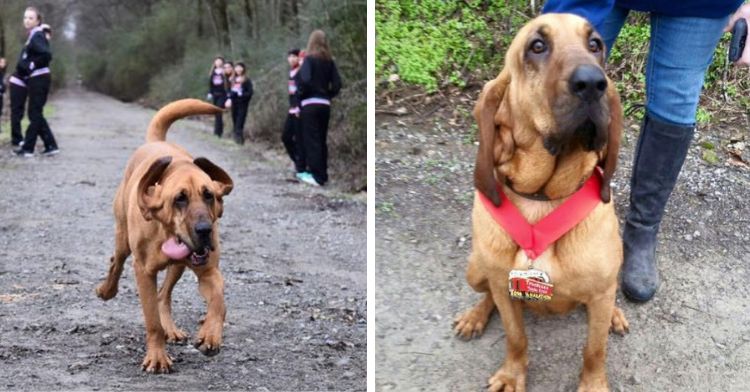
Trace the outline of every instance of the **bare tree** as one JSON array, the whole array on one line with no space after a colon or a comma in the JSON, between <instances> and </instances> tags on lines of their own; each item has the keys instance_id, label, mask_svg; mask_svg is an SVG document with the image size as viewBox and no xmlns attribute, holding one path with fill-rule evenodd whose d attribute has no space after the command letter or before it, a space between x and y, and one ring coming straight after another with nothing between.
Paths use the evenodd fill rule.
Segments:
<instances>
[{"instance_id":1,"label":"bare tree","mask_svg":"<svg viewBox=\"0 0 750 392\"><path fill-rule=\"evenodd\" d=\"M216 33L219 46L223 52L224 51L228 50L233 53L234 52L229 31L229 24L227 12L227 4L226 0L207 0L206 3L207 4Z\"/></svg>"}]
</instances>

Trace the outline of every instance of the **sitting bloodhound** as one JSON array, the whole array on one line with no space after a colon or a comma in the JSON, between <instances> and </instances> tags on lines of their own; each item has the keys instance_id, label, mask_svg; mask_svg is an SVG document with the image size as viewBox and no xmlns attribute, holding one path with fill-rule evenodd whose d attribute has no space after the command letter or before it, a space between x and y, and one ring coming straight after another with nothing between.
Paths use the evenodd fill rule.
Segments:
<instances>
[{"instance_id":1,"label":"sitting bloodhound","mask_svg":"<svg viewBox=\"0 0 750 392\"><path fill-rule=\"evenodd\" d=\"M485 85L473 111L481 134L474 176L476 191L472 217L473 248L468 261L467 280L471 287L485 295L482 301L455 319L455 333L467 339L482 333L494 308L500 312L506 336L505 362L489 380L489 391L524 391L528 364L527 339L524 331L523 308L528 307L540 313L569 311L583 303L588 311L588 335L578 390L591 391L608 390L605 364L609 330L622 334L628 331L628 323L620 309L615 306L618 273L622 262L622 245L609 185L615 169L622 125L622 112L616 86L604 75L605 48L600 36L586 20L571 14L545 14L532 20L520 30L507 51L505 65L499 76ZM523 226L539 225L549 215L581 192L588 192L588 209L563 232L539 249L545 233L533 232L528 246L519 244L517 231ZM513 224L499 224L495 209L511 208L518 217ZM560 225L546 224L553 232ZM573 215L582 211L574 204Z\"/></svg>"}]
</instances>

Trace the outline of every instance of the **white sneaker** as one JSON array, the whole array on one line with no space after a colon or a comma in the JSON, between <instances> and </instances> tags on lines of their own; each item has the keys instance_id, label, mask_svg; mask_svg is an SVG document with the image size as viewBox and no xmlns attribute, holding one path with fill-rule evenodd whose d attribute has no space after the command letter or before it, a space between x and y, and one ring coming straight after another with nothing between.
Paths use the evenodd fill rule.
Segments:
<instances>
[{"instance_id":1,"label":"white sneaker","mask_svg":"<svg viewBox=\"0 0 750 392\"><path fill-rule=\"evenodd\" d=\"M315 186L320 186L320 185L314 178L311 173L306 172L302 173L298 176L302 182Z\"/></svg>"}]
</instances>

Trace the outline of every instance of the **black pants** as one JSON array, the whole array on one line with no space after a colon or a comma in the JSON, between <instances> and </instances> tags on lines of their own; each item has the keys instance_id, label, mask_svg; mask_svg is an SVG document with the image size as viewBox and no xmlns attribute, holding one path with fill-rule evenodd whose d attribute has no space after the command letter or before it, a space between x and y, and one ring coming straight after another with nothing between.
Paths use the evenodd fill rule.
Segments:
<instances>
[{"instance_id":1,"label":"black pants","mask_svg":"<svg viewBox=\"0 0 750 392\"><path fill-rule=\"evenodd\" d=\"M232 114L234 130L234 137L236 142L240 144L244 144L244 127L248 111L249 102L244 102L240 100L236 100L232 102Z\"/></svg>"},{"instance_id":2,"label":"black pants","mask_svg":"<svg viewBox=\"0 0 750 392\"><path fill-rule=\"evenodd\" d=\"M4 105L3 95L5 94L1 93L0 94L0 118L1 120L2 115L2 110ZM1 121L0 122L0 132L1 130L1 125L2 125ZM0 83L2 83L1 81Z\"/></svg>"},{"instance_id":3,"label":"black pants","mask_svg":"<svg viewBox=\"0 0 750 392\"><path fill-rule=\"evenodd\" d=\"M21 126L21 122L23 118L25 109L26 101L28 93L27 87L23 87L9 82L10 95L11 123L11 141L13 145L17 145L23 140L23 136Z\"/></svg>"},{"instance_id":4,"label":"black pants","mask_svg":"<svg viewBox=\"0 0 750 392\"><path fill-rule=\"evenodd\" d=\"M224 126L223 121L223 113L215 114L215 119L214 134L220 138L223 134L223 130ZM224 109L226 98L226 94L212 94L213 104L218 107Z\"/></svg>"},{"instance_id":5,"label":"black pants","mask_svg":"<svg viewBox=\"0 0 750 392\"><path fill-rule=\"evenodd\" d=\"M28 113L30 124L26 132L23 149L28 152L33 152L37 140L37 136L41 137L46 150L57 149L57 144L46 120L43 115L43 108L46 103L51 83L51 78L49 74L39 75L28 79L27 84L29 99Z\"/></svg>"},{"instance_id":6,"label":"black pants","mask_svg":"<svg viewBox=\"0 0 750 392\"><path fill-rule=\"evenodd\" d=\"M286 120L284 130L282 134L282 141L290 158L295 163L295 168L298 173L306 171L307 167L305 157L304 144L302 138L301 126L300 121L300 117L289 113Z\"/></svg>"},{"instance_id":7,"label":"black pants","mask_svg":"<svg viewBox=\"0 0 750 392\"><path fill-rule=\"evenodd\" d=\"M302 106L301 115L302 131L306 162L309 168L309 171L320 185L324 185L328 181L327 164L327 159L328 155L327 146L327 134L330 115L330 109L329 105L314 104Z\"/></svg>"}]
</instances>

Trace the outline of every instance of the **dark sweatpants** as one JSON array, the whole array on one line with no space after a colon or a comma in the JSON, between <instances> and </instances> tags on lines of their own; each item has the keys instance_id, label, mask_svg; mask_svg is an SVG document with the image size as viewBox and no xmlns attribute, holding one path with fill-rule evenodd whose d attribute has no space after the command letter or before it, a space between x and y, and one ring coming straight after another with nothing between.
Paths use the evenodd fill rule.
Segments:
<instances>
[{"instance_id":1,"label":"dark sweatpants","mask_svg":"<svg viewBox=\"0 0 750 392\"><path fill-rule=\"evenodd\" d=\"M284 129L282 135L282 141L290 158L295 163L295 168L298 173L306 171L307 167L305 157L304 145L302 141L302 134L301 130L300 117L290 113L288 113Z\"/></svg>"},{"instance_id":2,"label":"dark sweatpants","mask_svg":"<svg viewBox=\"0 0 750 392\"><path fill-rule=\"evenodd\" d=\"M223 121L223 113L215 114L215 120L214 133L216 136L221 137L223 133L224 126ZM224 109L225 102L227 98L226 94L213 94L213 104L218 107Z\"/></svg>"},{"instance_id":3,"label":"dark sweatpants","mask_svg":"<svg viewBox=\"0 0 750 392\"><path fill-rule=\"evenodd\" d=\"M13 145L18 145L24 139L22 133L21 122L23 118L25 109L26 101L28 93L27 87L23 87L9 82L10 98L11 120L11 141Z\"/></svg>"},{"instance_id":4,"label":"dark sweatpants","mask_svg":"<svg viewBox=\"0 0 750 392\"><path fill-rule=\"evenodd\" d=\"M28 113L30 124L26 132L23 149L28 152L33 152L36 144L37 136L41 137L46 150L57 149L58 146L46 120L43 115L43 109L46 103L51 83L51 78L49 74L36 76L28 79L27 84L29 99Z\"/></svg>"},{"instance_id":5,"label":"dark sweatpants","mask_svg":"<svg viewBox=\"0 0 750 392\"><path fill-rule=\"evenodd\" d=\"M232 102L232 114L234 130L234 137L236 142L240 144L244 144L244 127L248 111L249 101L244 102L236 100Z\"/></svg>"},{"instance_id":6,"label":"dark sweatpants","mask_svg":"<svg viewBox=\"0 0 750 392\"><path fill-rule=\"evenodd\" d=\"M306 162L309 168L309 171L320 185L324 185L328 181L327 164L327 134L330 115L330 108L328 105L316 104L302 106L301 115L302 131Z\"/></svg>"}]
</instances>

